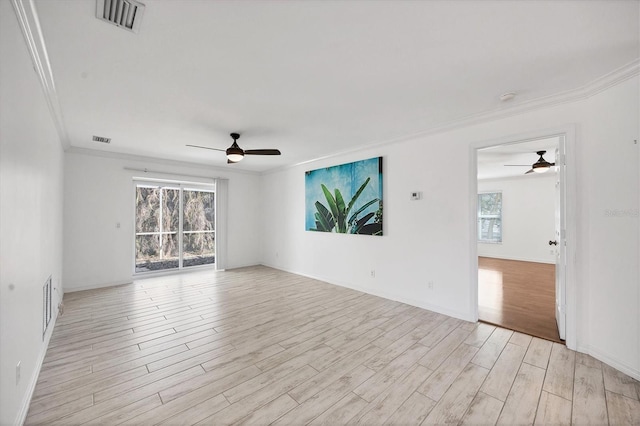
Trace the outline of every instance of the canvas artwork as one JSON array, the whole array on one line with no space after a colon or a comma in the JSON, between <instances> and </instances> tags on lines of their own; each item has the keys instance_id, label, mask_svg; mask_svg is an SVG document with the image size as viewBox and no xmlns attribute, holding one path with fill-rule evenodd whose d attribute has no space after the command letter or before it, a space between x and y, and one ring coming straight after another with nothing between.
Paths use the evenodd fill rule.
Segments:
<instances>
[{"instance_id":1,"label":"canvas artwork","mask_svg":"<svg viewBox=\"0 0 640 426\"><path fill-rule=\"evenodd\" d=\"M383 232L383 197L382 186L383 180L382 157L378 157L369 159L305 172L305 194L306 198L305 221L305 229L310 231L373 235L381 236Z\"/></svg>"}]
</instances>

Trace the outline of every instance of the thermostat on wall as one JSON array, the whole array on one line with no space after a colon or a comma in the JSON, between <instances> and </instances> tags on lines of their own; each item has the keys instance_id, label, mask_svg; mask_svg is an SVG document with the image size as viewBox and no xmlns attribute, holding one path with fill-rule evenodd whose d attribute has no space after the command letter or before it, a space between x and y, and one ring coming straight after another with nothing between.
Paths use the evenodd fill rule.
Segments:
<instances>
[{"instance_id":1,"label":"thermostat on wall","mask_svg":"<svg viewBox=\"0 0 640 426\"><path fill-rule=\"evenodd\" d=\"M420 200L421 198L421 192L411 192L411 200Z\"/></svg>"}]
</instances>

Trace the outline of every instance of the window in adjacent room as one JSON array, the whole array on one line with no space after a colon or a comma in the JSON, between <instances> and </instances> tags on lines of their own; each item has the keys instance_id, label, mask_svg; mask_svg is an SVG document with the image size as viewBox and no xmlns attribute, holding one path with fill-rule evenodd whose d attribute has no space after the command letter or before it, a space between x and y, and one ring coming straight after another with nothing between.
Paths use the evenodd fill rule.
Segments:
<instances>
[{"instance_id":1,"label":"window in adjacent room","mask_svg":"<svg viewBox=\"0 0 640 426\"><path fill-rule=\"evenodd\" d=\"M502 243L502 192L489 192L478 194L478 241L484 243Z\"/></svg>"}]
</instances>

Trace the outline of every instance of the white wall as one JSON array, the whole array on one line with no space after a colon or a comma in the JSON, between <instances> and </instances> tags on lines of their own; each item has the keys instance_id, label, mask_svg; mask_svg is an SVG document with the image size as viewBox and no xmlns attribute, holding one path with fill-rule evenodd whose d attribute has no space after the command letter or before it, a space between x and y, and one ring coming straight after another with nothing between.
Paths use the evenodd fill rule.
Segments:
<instances>
[{"instance_id":1,"label":"white wall","mask_svg":"<svg viewBox=\"0 0 640 426\"><path fill-rule=\"evenodd\" d=\"M502 192L503 215L502 224L503 242L498 244L490 243L478 243L478 255L487 257L545 263L555 263L555 250L548 245L548 240L555 240L555 188L556 174L549 173L542 175L538 174L498 179L488 179L478 181L478 192Z\"/></svg>"},{"instance_id":2,"label":"white wall","mask_svg":"<svg viewBox=\"0 0 640 426\"><path fill-rule=\"evenodd\" d=\"M61 293L62 259L62 216L63 152L40 85L10 3L3 0L0 4L0 171L0 425L15 425L23 420L55 320L56 311L43 342L42 327L43 316L42 287L50 275L57 290L52 296L56 307ZM21 380L16 384L16 365L21 362Z\"/></svg>"},{"instance_id":3,"label":"white wall","mask_svg":"<svg viewBox=\"0 0 640 426\"><path fill-rule=\"evenodd\" d=\"M583 153L580 186L583 191L582 213L587 220L580 247L584 252L584 274L589 286L588 316L586 320L589 332L588 350L599 358L615 360L618 364L634 370L636 379L640 379L640 273L640 244L639 207L640 189L638 185L640 165L638 152L640 145L634 144L633 139L640 141L640 86L636 80L614 87L587 101L587 114L584 121Z\"/></svg>"},{"instance_id":4,"label":"white wall","mask_svg":"<svg viewBox=\"0 0 640 426\"><path fill-rule=\"evenodd\" d=\"M471 276L476 274L470 254L476 237L471 231L470 216L472 195L471 148L474 144L576 124L576 147L574 168L577 180L575 217L569 218L576 227L575 258L568 261L575 270L577 349L591 353L628 374L640 379L640 337L638 217L610 218L604 216L605 208L638 209L638 146L632 143L639 135L638 80L636 76L590 98L437 134L418 137L407 141L317 161L267 174L263 180L264 221L271 225L264 229L262 258L265 264L472 320L476 300L472 299ZM384 237L352 236L304 232L304 171L380 155L384 157ZM410 191L423 191L423 200L409 201ZM433 290L427 289L428 280L435 283ZM370 276L370 269L376 269L375 279Z\"/></svg>"},{"instance_id":5,"label":"white wall","mask_svg":"<svg viewBox=\"0 0 640 426\"><path fill-rule=\"evenodd\" d=\"M134 248L133 244L134 226L134 212L133 177L168 179L212 183L212 180L192 178L188 175L229 178L228 210L227 267L231 268L257 264L260 259L260 235L257 215L260 209L259 198L259 176L255 174L212 169L206 166L130 157L106 157L68 151L65 156L64 192L65 196L64 215L65 236L64 247L64 291L70 291L131 282L133 270ZM125 167L170 173L174 175L148 173L126 170Z\"/></svg>"}]
</instances>

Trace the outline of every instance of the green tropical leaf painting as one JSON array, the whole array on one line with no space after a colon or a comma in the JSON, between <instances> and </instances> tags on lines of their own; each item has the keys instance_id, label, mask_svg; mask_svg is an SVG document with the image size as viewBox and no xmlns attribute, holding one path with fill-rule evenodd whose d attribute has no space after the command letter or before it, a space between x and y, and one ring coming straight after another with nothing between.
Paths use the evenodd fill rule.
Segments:
<instances>
[{"instance_id":1,"label":"green tropical leaf painting","mask_svg":"<svg viewBox=\"0 0 640 426\"><path fill-rule=\"evenodd\" d=\"M350 234L382 235L383 231L382 176L382 157L369 159L306 172L305 178L306 206L305 217L306 229L310 231Z\"/></svg>"}]
</instances>

